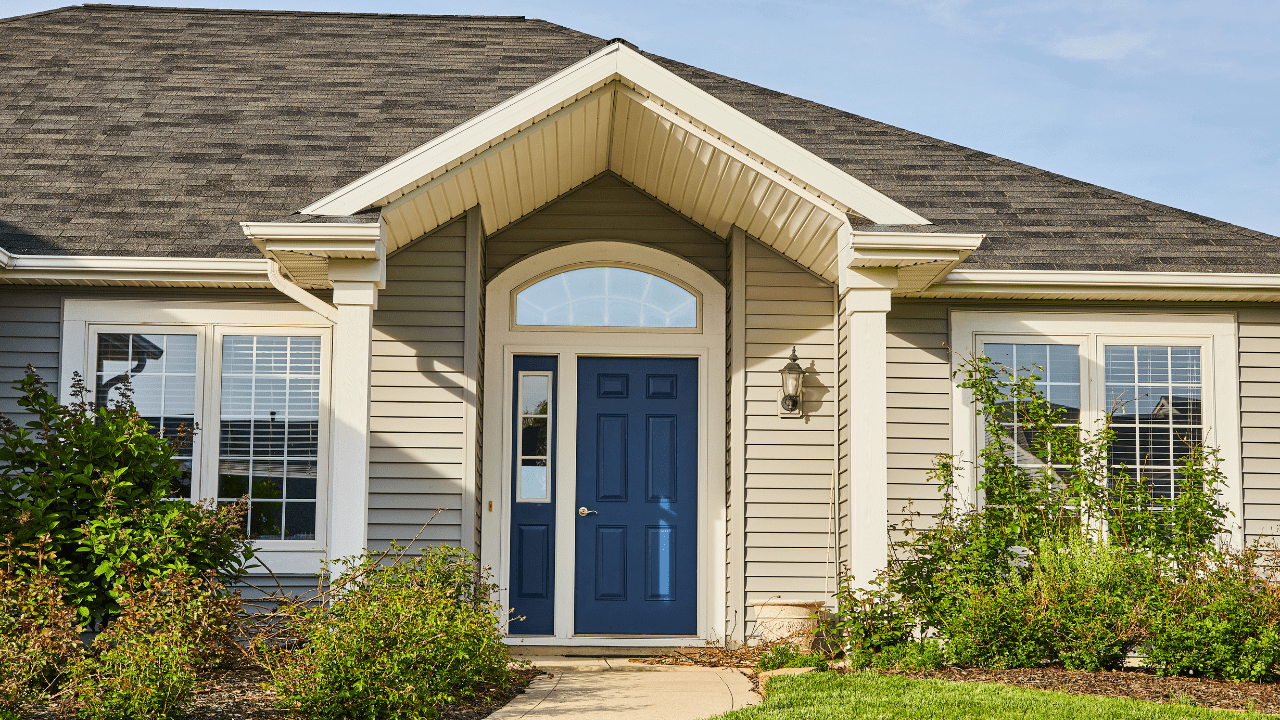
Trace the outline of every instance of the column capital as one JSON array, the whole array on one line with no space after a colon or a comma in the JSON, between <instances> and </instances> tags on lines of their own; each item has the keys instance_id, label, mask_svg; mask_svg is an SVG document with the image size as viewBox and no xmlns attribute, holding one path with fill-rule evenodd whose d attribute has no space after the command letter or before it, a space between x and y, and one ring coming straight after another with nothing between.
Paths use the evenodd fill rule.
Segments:
<instances>
[{"instance_id":1,"label":"column capital","mask_svg":"<svg viewBox=\"0 0 1280 720\"><path fill-rule=\"evenodd\" d=\"M891 294L898 284L898 268L847 268L840 272L840 292L844 299L844 304L848 313L865 312L888 312L891 308Z\"/></svg>"}]
</instances>

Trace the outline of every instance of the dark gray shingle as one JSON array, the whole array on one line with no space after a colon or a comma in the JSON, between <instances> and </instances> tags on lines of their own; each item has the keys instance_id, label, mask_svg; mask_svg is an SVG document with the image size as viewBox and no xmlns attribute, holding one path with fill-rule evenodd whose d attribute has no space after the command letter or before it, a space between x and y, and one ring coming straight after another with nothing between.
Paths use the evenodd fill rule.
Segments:
<instances>
[{"instance_id":1,"label":"dark gray shingle","mask_svg":"<svg viewBox=\"0 0 1280 720\"><path fill-rule=\"evenodd\" d=\"M0 247L23 254L251 257L257 254L236 225L241 220L278 220L601 48L604 40L545 22L523 18L161 9L92 5L67 8L0 22ZM932 231L987 232L988 241L965 265L984 268L1280 272L1280 239L1090 185L652 55L655 61L933 221Z\"/></svg>"}]
</instances>

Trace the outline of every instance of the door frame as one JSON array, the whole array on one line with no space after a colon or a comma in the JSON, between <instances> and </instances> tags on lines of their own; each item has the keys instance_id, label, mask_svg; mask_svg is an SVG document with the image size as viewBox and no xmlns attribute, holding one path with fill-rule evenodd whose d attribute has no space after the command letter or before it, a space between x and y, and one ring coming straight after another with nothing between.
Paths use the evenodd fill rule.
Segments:
<instances>
[{"instance_id":1,"label":"door frame","mask_svg":"<svg viewBox=\"0 0 1280 720\"><path fill-rule=\"evenodd\" d=\"M518 261L490 280L486 289L485 329L483 482L481 507L481 562L491 568L499 589L496 598L504 608L509 607L511 482L508 470L514 443L511 428L514 355L558 355L556 502L554 636L506 637L511 645L700 646L708 639L725 637L726 525L724 433L727 429L726 402L726 290L713 276L687 260L651 246L614 240L591 240L552 247ZM577 404L577 360L582 356L649 357L690 357L698 359L699 395L697 604L699 608L696 637L574 636ZM510 294L529 280L561 269L615 263L669 277L697 291L702 297L698 332L651 332L644 329L518 330L512 326Z\"/></svg>"}]
</instances>

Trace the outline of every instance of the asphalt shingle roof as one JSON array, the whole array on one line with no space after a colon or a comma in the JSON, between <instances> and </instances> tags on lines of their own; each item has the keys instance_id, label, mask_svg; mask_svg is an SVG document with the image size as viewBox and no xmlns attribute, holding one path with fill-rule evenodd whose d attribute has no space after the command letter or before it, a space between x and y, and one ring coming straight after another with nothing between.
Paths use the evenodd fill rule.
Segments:
<instances>
[{"instance_id":1,"label":"asphalt shingle roof","mask_svg":"<svg viewBox=\"0 0 1280 720\"><path fill-rule=\"evenodd\" d=\"M258 254L239 231L238 221L280 219L601 48L605 40L550 23L525 18L165 9L88 4L0 21L0 247L21 254L253 257ZM1280 272L1280 238L1160 205L877 122L650 54L658 63L936 223L920 230L988 233L988 240L964 265L972 268Z\"/></svg>"}]
</instances>

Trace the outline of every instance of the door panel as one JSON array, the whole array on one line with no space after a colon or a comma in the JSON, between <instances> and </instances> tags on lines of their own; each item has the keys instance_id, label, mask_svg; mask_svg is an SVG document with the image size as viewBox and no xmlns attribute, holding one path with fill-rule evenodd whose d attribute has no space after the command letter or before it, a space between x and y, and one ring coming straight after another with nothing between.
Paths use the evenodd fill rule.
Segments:
<instances>
[{"instance_id":1,"label":"door panel","mask_svg":"<svg viewBox=\"0 0 1280 720\"><path fill-rule=\"evenodd\" d=\"M585 516L576 515L575 634L626 634L693 635L697 632L697 360L682 358L579 358L578 363L578 468L576 505L593 511Z\"/></svg>"}]
</instances>

